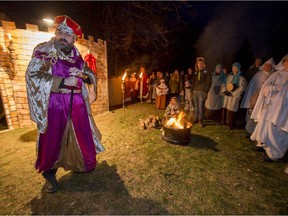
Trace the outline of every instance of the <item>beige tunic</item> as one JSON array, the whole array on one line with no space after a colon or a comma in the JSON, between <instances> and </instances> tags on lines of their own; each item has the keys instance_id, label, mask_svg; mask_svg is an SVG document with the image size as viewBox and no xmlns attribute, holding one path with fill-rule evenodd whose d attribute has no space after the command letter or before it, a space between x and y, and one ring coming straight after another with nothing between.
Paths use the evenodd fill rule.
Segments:
<instances>
[{"instance_id":1,"label":"beige tunic","mask_svg":"<svg viewBox=\"0 0 288 216\"><path fill-rule=\"evenodd\" d=\"M227 91L226 85L224 84L221 85L221 91L220 89L221 95L225 96L223 98L223 103L222 107L234 112L237 112L239 107L239 102L241 98L242 93L245 91L247 84L246 79L242 76L240 76L239 79L239 86L236 90L229 92L233 95L231 96L227 96L223 94L226 90ZM227 83L231 83L232 79L233 79L233 75L229 75L227 78Z\"/></svg>"}]
</instances>

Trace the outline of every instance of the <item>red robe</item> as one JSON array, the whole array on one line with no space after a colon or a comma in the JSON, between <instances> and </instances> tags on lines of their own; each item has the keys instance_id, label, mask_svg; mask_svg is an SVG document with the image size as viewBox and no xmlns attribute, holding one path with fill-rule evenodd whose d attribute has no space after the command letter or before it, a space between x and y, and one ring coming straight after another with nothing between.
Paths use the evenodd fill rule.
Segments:
<instances>
[{"instance_id":1,"label":"red robe","mask_svg":"<svg viewBox=\"0 0 288 216\"><path fill-rule=\"evenodd\" d=\"M142 77L142 85L143 87L142 92L142 96L143 98L147 98L148 96L148 83L147 85L148 74L145 72L143 72Z\"/></svg>"}]
</instances>

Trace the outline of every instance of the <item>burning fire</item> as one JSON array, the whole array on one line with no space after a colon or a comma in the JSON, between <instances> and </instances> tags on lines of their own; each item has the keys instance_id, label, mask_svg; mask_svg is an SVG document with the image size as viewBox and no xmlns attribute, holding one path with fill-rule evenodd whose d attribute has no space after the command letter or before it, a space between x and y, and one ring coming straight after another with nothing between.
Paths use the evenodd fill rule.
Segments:
<instances>
[{"instance_id":1,"label":"burning fire","mask_svg":"<svg viewBox=\"0 0 288 216\"><path fill-rule=\"evenodd\" d=\"M170 120L166 122L166 125L173 128L178 128L180 129L189 128L193 125L191 123L184 119L185 114L184 112L180 112L180 113L177 118L173 117L169 119Z\"/></svg>"}]
</instances>

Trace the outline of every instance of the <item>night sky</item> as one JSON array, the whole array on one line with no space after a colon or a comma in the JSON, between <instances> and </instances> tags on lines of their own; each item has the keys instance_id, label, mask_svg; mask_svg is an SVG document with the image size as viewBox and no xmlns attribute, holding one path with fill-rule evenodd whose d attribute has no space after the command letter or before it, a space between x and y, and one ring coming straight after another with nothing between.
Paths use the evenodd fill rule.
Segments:
<instances>
[{"instance_id":1,"label":"night sky","mask_svg":"<svg viewBox=\"0 0 288 216\"><path fill-rule=\"evenodd\" d=\"M210 68L213 69L216 64L221 63L225 66L230 68L233 61L239 61L245 69L252 64L254 57L261 57L265 60L273 56L277 64L288 51L288 2L283 1L279 2L260 1L250 2L245 1L241 2L204 2L188 1L185 6L179 10L182 21L185 22L185 28L178 32L174 32L173 39L176 43L164 50L157 50L158 66L152 70L164 69L162 70L172 70L177 67L186 71L186 67L195 65L195 57L200 56L205 57ZM42 19L48 17L53 19L55 15L65 14L78 21L82 28L85 35L91 35L95 37L104 37L102 32L90 28L89 23L93 22L93 14L102 9L97 7L97 2L22 2L1 2L0 7L0 18L2 19L15 21L17 28L25 28L25 23L38 24L43 31L46 27ZM122 56L123 64L127 64L135 58ZM170 25L178 25L172 16ZM152 51L147 53L147 48L143 48L143 52L153 55ZM86 18L89 13L90 20ZM141 51L141 46L137 48ZM169 64L165 60L169 59Z\"/></svg>"}]
</instances>

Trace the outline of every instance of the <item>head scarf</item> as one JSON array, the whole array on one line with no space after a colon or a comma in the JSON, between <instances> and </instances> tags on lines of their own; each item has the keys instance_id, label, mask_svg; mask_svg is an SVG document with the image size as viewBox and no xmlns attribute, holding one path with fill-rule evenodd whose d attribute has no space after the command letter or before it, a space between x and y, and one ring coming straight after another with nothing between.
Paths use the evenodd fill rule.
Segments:
<instances>
[{"instance_id":1,"label":"head scarf","mask_svg":"<svg viewBox=\"0 0 288 216\"><path fill-rule=\"evenodd\" d=\"M216 70L219 66L221 68L220 72L219 79L221 82L221 83L225 83L226 81L226 77L223 71L223 66L221 64L217 64L219 65L216 65L214 70L213 73L213 77L217 76L216 75Z\"/></svg>"},{"instance_id":2,"label":"head scarf","mask_svg":"<svg viewBox=\"0 0 288 216\"><path fill-rule=\"evenodd\" d=\"M288 61L288 54L286 54L278 64L276 67L276 70L283 70L284 69L284 65L283 64L284 60Z\"/></svg>"},{"instance_id":3,"label":"head scarf","mask_svg":"<svg viewBox=\"0 0 288 216\"><path fill-rule=\"evenodd\" d=\"M234 76L231 82L234 84L237 84L235 85L239 86L239 78L242 74L241 73L240 67L241 69L241 64L239 62L235 62L232 66L233 69L234 66L238 68L238 72L235 76L233 72L229 74Z\"/></svg>"},{"instance_id":4,"label":"head scarf","mask_svg":"<svg viewBox=\"0 0 288 216\"><path fill-rule=\"evenodd\" d=\"M263 70L265 64L271 64L272 65L272 69L271 70L273 71L275 67L275 63L273 58L270 58L270 59L265 62L265 63L260 66L259 70Z\"/></svg>"},{"instance_id":5,"label":"head scarf","mask_svg":"<svg viewBox=\"0 0 288 216\"><path fill-rule=\"evenodd\" d=\"M169 105L171 109L171 115L173 115L179 108L178 101L177 97L173 96L170 100ZM171 105L171 103L170 103L173 98L176 102L176 104L175 105Z\"/></svg>"}]
</instances>

